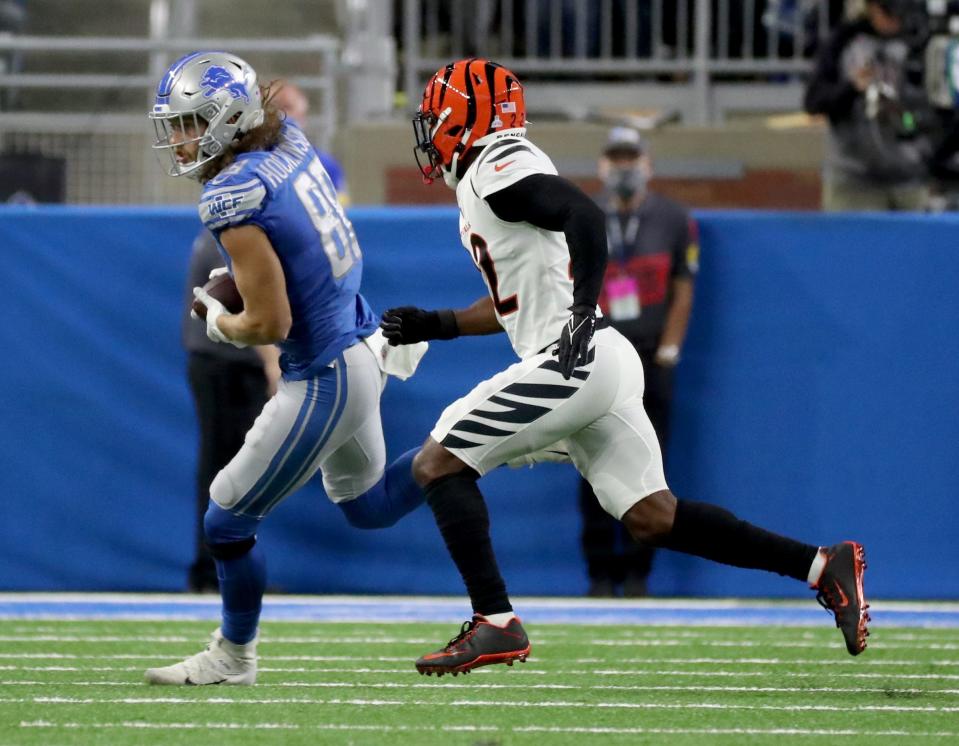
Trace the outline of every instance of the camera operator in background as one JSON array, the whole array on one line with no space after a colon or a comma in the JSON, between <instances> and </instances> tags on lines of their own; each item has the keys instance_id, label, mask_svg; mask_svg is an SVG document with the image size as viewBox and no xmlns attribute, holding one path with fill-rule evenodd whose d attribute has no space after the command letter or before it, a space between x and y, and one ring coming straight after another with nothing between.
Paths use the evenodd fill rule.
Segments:
<instances>
[{"instance_id":1,"label":"camera operator in background","mask_svg":"<svg viewBox=\"0 0 959 746\"><path fill-rule=\"evenodd\" d=\"M823 178L823 209L830 211L853 210L920 210L925 208L928 199L927 164L932 148L926 126L932 119L925 115L929 108L924 89L908 75L911 50L904 21L913 9L909 0L866 0L863 16L839 25L819 51L814 71L805 94L805 108L809 113L826 115L829 120L829 134Z\"/></svg>"}]
</instances>

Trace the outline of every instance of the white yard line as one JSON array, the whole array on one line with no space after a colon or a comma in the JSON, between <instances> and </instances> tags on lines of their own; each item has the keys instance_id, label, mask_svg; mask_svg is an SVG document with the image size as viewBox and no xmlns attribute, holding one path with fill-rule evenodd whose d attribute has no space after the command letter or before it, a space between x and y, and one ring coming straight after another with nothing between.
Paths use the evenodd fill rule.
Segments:
<instances>
[{"instance_id":1,"label":"white yard line","mask_svg":"<svg viewBox=\"0 0 959 746\"><path fill-rule=\"evenodd\" d=\"M630 627L626 625L608 625L609 629L597 644L615 644L619 641L638 645L689 640L694 642L706 638L713 640L719 635L761 637L764 630L752 627L742 632L723 627L684 629L660 627ZM81 634L86 628L101 629L104 621L111 621L121 628L129 624L127 620L88 620L72 621L64 619L65 625L29 624L6 624L0 617L0 628L7 632L0 640L25 641L35 639L56 641L65 637L60 631L62 626L69 626L71 630L70 641L93 638ZM138 641L147 638L173 642L182 641L195 641L204 637L201 631L198 635L196 623L179 620L158 620L148 623L139 622L129 635L113 635L110 641ZM274 642L297 641L321 642L339 640L341 636L329 634L336 626L375 625L369 622L354 622L350 623L313 621L311 625L326 633L307 637L293 637L269 634L269 630L282 625L306 623L268 620L264 622L268 632L263 639ZM956 636L955 631L947 629L930 629L913 632L894 632L887 628L881 628L875 633L873 641L879 640L885 644L892 642L935 642L940 639L953 640ZM575 634L577 641L582 633L578 630L540 624L535 627L535 639L540 642L565 642ZM827 626L815 629L790 627L789 638L816 644L824 637L835 633ZM779 641L783 636L782 627L768 634L766 639ZM366 635L364 639L381 640L392 638L381 635ZM423 626L436 624L429 622L412 622L407 624ZM584 625L569 624L573 628ZM767 644L760 640L755 644Z\"/></svg>"},{"instance_id":2,"label":"white yard line","mask_svg":"<svg viewBox=\"0 0 959 746\"><path fill-rule=\"evenodd\" d=\"M671 685L581 685L545 684L501 684L480 682L473 677L484 672L474 671L470 677L447 682L431 680L427 683L379 683L347 684L359 688L427 688L500 689L587 689L640 692L671 692L804 693L880 694L889 695L923 695L934 694L959 695L959 689L947 688L835 687L789 687L697 685L693 686ZM340 685L334 682L293 682L263 683L256 684L257 690L291 688L327 688ZM57 682L57 686L102 687L122 687L141 686L141 682L103 680L99 681L67 681ZM50 681L27 680L3 681L1 686L34 686L49 687Z\"/></svg>"},{"instance_id":3,"label":"white yard line","mask_svg":"<svg viewBox=\"0 0 959 746\"><path fill-rule=\"evenodd\" d=\"M777 735L812 736L915 737L947 738L959 736L959 732L947 731L931 731L917 732L901 730L877 730L774 728L642 728L517 726L511 727L460 725L451 726L441 725L415 726L321 724L299 725L288 723L158 723L139 721L92 724L39 720L19 722L20 728L61 729L201 730L303 730L373 732L391 733L396 732L491 732L522 733L640 735Z\"/></svg>"},{"instance_id":4,"label":"white yard line","mask_svg":"<svg viewBox=\"0 0 959 746\"><path fill-rule=\"evenodd\" d=\"M595 734L649 734L672 735L691 734L714 735L787 735L810 736L872 736L935 737L940 738L957 736L959 733L950 731L932 732L917 732L898 730L868 731L847 729L753 728L639 728L589 727L569 728L534 726L513 727L511 732L568 733Z\"/></svg>"},{"instance_id":5,"label":"white yard line","mask_svg":"<svg viewBox=\"0 0 959 746\"><path fill-rule=\"evenodd\" d=\"M928 660L899 660L893 659L865 660L861 658L853 658L836 660L772 658L649 658L645 657L625 658L616 657L616 662L620 664L642 664L659 663L663 664L720 665L793 665L834 667L843 665L854 666L858 668L878 666L921 667L936 666L959 667L959 659ZM598 658L576 658L571 661L577 664L608 664L608 659ZM284 659L270 656L271 661Z\"/></svg>"},{"instance_id":6,"label":"white yard line","mask_svg":"<svg viewBox=\"0 0 959 746\"><path fill-rule=\"evenodd\" d=\"M39 659L62 660L142 660L147 661L164 660L169 656L154 654L147 655L141 654L91 654L39 653L29 652L25 653L0 653L0 659L9 660L22 660ZM350 661L379 662L411 662L411 656L308 656L280 656L268 655L268 661L315 662L346 662ZM958 660L955 665L959 665Z\"/></svg>"},{"instance_id":7,"label":"white yard line","mask_svg":"<svg viewBox=\"0 0 959 746\"><path fill-rule=\"evenodd\" d=\"M802 649L845 648L842 644L837 642L776 640L762 640L758 641L742 640L711 640L691 641L667 639L663 640L630 640L592 639L579 644L584 645L593 645L607 647L687 647L692 646L730 648L775 648ZM887 650L959 650L959 643L922 642L910 643L889 642L881 639L878 635L870 639L870 645ZM532 637L535 644L536 640L535 633Z\"/></svg>"},{"instance_id":8,"label":"white yard line","mask_svg":"<svg viewBox=\"0 0 959 746\"><path fill-rule=\"evenodd\" d=\"M698 640L694 641L679 639L603 639L579 640L578 647L586 647L592 645L603 647L686 647L692 646L730 648L838 649L844 647L838 642L779 640L771 641L739 640ZM62 635L38 634L34 635L0 635L0 643L9 642L143 643L154 644L198 643L200 638L193 636L156 636L145 640L143 636L91 635ZM265 644L356 645L436 645L438 637L377 637L263 636L260 641ZM887 650L959 650L959 643L924 642L911 644L903 644L885 641L877 636L872 644ZM534 643L539 646L556 644L533 635Z\"/></svg>"},{"instance_id":9,"label":"white yard line","mask_svg":"<svg viewBox=\"0 0 959 746\"><path fill-rule=\"evenodd\" d=\"M800 712L843 712L952 713L959 712L959 706L951 707L896 705L756 705L701 702L697 703L578 702L574 701L500 700L483 700L467 699L438 703L434 700L334 698L328 699L306 698L245 698L212 697L201 699L182 697L151 697L85 698L54 696L38 696L23 698L0 698L0 704L58 704L83 705L116 704L120 705L167 704L202 706L209 705L285 705L298 704L330 706L348 705L365 707L394 706L417 706L434 707L441 703L443 707L546 708L591 708L657 710L734 710Z\"/></svg>"},{"instance_id":10,"label":"white yard line","mask_svg":"<svg viewBox=\"0 0 959 746\"><path fill-rule=\"evenodd\" d=\"M813 659L765 658L655 658L645 657L623 658L616 657L617 664L681 664L699 665L703 664L718 665L793 665L834 667L839 666L854 666L858 668L881 667L926 667L930 666L959 667L959 659L920 660L888 659L875 660L858 658L831 660ZM164 660L168 657L161 654L80 654L35 652L30 651L19 653L0 653L0 660L132 660L155 661ZM410 656L352 656L348 655L334 656L306 655L267 655L262 660L298 662L356 662L407 663L411 661ZM610 659L590 657L571 659L572 664L608 664Z\"/></svg>"},{"instance_id":11,"label":"white yard line","mask_svg":"<svg viewBox=\"0 0 959 746\"><path fill-rule=\"evenodd\" d=\"M691 677L764 677L787 678L822 678L828 675L821 672L800 672L767 670L761 671L694 671L634 668L604 668L595 670L587 669L551 669L550 674L561 675L630 676L635 675ZM864 672L858 673L843 671L832 675L847 679L920 680L959 680L959 674L906 674L891 672Z\"/></svg>"},{"instance_id":12,"label":"white yard line","mask_svg":"<svg viewBox=\"0 0 959 746\"><path fill-rule=\"evenodd\" d=\"M693 671L641 668L602 668L598 669L550 669L550 675L600 676L666 676L700 678L731 678L764 677L787 678L821 678L825 675L820 672L800 672L767 670L759 671ZM370 673L381 674L414 673L408 665L393 668L313 667L259 667L260 673ZM142 666L32 666L0 665L0 671L57 672L80 672L87 671L110 672L140 671ZM917 680L959 680L959 674L907 674L891 672L876 673L866 672L844 672L833 674L848 679ZM545 673L536 669L517 669L516 674L541 675Z\"/></svg>"}]
</instances>

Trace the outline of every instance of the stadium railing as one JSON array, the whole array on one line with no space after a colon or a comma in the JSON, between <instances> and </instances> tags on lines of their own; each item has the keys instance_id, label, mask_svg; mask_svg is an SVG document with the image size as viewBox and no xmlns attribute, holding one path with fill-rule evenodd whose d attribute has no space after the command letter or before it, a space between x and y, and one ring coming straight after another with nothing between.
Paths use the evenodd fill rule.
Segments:
<instances>
[{"instance_id":1,"label":"stadium railing","mask_svg":"<svg viewBox=\"0 0 959 746\"><path fill-rule=\"evenodd\" d=\"M65 54L84 58L83 69L94 68L95 72L9 72L0 74L0 91L41 90L51 93L31 110L0 110L0 149L8 153L35 152L67 160L67 202L128 203L189 202L191 191L177 180L159 179L150 146L154 131L145 116L151 94L165 67L180 55L199 48L226 49L256 59L257 54L298 58L296 68L316 70L315 74L290 74L287 79L319 98L316 116L311 117L307 128L316 143L325 148L335 134L340 41L331 35L313 35L300 38L171 38L63 36L19 36L0 34L0 54L17 54L41 61ZM123 69L131 68L127 59L138 56L146 61L147 74L118 71L117 59L124 59ZM134 102L142 91L142 113L131 113L130 102ZM87 105L78 93L89 94Z\"/></svg>"},{"instance_id":2,"label":"stadium railing","mask_svg":"<svg viewBox=\"0 0 959 746\"><path fill-rule=\"evenodd\" d=\"M492 57L521 76L538 78L535 95L527 104L531 111L553 111L584 119L597 110L660 109L679 116L684 123L700 125L721 123L728 112L739 110L768 111L800 109L802 87L798 76L808 70L816 41L829 33L830 0L478 0L474 3L443 2L439 0L404 0L402 11L403 83L407 98L416 103L427 77L453 58L472 55Z\"/></svg>"}]
</instances>

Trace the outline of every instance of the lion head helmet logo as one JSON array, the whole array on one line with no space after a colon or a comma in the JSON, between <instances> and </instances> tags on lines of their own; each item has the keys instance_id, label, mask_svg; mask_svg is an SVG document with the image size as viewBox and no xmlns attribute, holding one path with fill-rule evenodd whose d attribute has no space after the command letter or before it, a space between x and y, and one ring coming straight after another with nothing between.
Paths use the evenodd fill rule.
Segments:
<instances>
[{"instance_id":1,"label":"lion head helmet logo","mask_svg":"<svg viewBox=\"0 0 959 746\"><path fill-rule=\"evenodd\" d=\"M208 68L200 81L200 85L204 90L204 97L209 98L220 90L226 90L234 100L242 98L246 103L250 103L250 96L243 82L235 80L224 67L214 65Z\"/></svg>"}]
</instances>

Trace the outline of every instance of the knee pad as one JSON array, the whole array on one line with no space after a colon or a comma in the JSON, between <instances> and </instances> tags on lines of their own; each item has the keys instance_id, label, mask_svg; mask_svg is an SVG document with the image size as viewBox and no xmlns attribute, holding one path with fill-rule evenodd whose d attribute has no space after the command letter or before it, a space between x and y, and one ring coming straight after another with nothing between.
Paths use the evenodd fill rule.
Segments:
<instances>
[{"instance_id":1,"label":"knee pad","mask_svg":"<svg viewBox=\"0 0 959 746\"><path fill-rule=\"evenodd\" d=\"M212 557L216 560L231 560L239 558L247 554L253 547L256 543L256 537L252 536L245 539L233 542L221 543L213 543L207 542L207 547Z\"/></svg>"},{"instance_id":2,"label":"knee pad","mask_svg":"<svg viewBox=\"0 0 959 746\"><path fill-rule=\"evenodd\" d=\"M259 519L248 516L234 514L222 508L211 500L204 517L204 535L207 545L211 547L227 545L253 540L244 551L249 551L255 541L256 529L259 523Z\"/></svg>"},{"instance_id":3,"label":"knee pad","mask_svg":"<svg viewBox=\"0 0 959 746\"><path fill-rule=\"evenodd\" d=\"M237 504L243 495L239 491L234 484L225 467L215 476L210 486L210 497L212 501L223 508L228 509Z\"/></svg>"}]
</instances>

